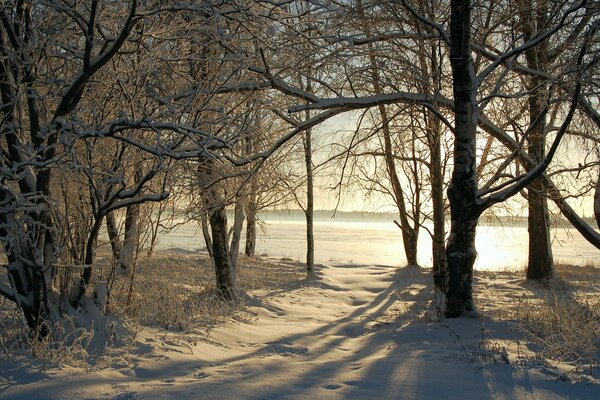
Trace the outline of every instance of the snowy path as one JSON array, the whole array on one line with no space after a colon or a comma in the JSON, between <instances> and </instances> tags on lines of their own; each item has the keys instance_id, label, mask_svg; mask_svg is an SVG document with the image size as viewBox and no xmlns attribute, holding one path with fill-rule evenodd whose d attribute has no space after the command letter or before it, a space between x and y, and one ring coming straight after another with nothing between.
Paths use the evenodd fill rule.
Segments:
<instances>
[{"instance_id":1,"label":"snowy path","mask_svg":"<svg viewBox=\"0 0 600 400\"><path fill-rule=\"evenodd\" d=\"M230 322L210 331L208 336L189 344L154 333L144 333L146 351L128 365L93 373L62 371L49 376L36 372L12 371L7 364L0 369L5 378L0 378L0 398L73 399L109 398L119 399L480 399L600 399L600 386L563 382L537 368L508 364L476 350L482 334L482 323L476 319L461 319L437 323L420 322L397 328L373 329L373 320L393 307L404 307L408 316L422 312L421 300L430 297L429 277L425 271L412 268L397 269L384 266L331 266L323 268L321 280L289 292L271 294L255 310L256 316L248 321ZM510 334L507 324L488 323L486 334L495 340L507 339Z\"/></svg>"}]
</instances>

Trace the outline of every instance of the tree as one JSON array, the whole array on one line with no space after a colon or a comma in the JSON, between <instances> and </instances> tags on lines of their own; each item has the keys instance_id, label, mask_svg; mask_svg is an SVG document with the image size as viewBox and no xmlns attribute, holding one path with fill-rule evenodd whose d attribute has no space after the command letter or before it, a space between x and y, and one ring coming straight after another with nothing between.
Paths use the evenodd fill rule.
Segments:
<instances>
[{"instance_id":1,"label":"tree","mask_svg":"<svg viewBox=\"0 0 600 400\"><path fill-rule=\"evenodd\" d=\"M182 43L189 44L194 38L185 38L169 24L183 15L187 9L153 2L109 2L90 1L70 4L53 2L21 1L4 2L0 13L0 95L2 99L0 174L0 239L8 259L9 286L0 283L0 294L16 303L21 309L30 328L41 336L48 334L49 323L60 318L60 308L70 311L84 307L86 290L92 282L93 256L97 234L106 215L120 208L134 210L138 203L164 200L169 194L164 186L158 185L158 191L149 190L149 183L167 167L166 159L214 158L238 139L235 135L219 138L209 132L189 125L189 108L177 102L191 98L176 91L191 89L179 79L165 83L166 72L177 75L189 65L179 57ZM59 201L69 202L69 193L61 197L51 190L58 169L78 179L87 180L90 195L89 204L82 199L82 208L92 219L76 242L86 244L73 254L81 266L81 275L74 286L67 288L70 306L57 304L51 292L54 266L66 258L56 239L64 236L53 219L53 209L63 206ZM138 173L131 174L124 161L123 154L142 155L149 163L134 166ZM108 167L99 161L113 151L118 155ZM227 76L217 75L210 85L220 86ZM191 96L205 90L194 85ZM212 39L218 40L221 31L213 30ZM199 19L201 30L206 27L206 19ZM217 125L222 121L208 121L207 125ZM213 106L205 103L198 108L206 109ZM74 213L65 211L64 215L70 218ZM69 219L68 227L78 222Z\"/></svg>"},{"instance_id":2,"label":"tree","mask_svg":"<svg viewBox=\"0 0 600 400\"><path fill-rule=\"evenodd\" d=\"M449 36L443 25L424 17L421 12L406 1L402 3L411 16L428 27L451 49L448 62L452 69L452 81L453 101L439 94L400 91L372 96L358 96L353 87L338 89L323 83L331 97L323 98L285 83L287 71L280 68L278 75L272 68L254 69L265 77L272 87L308 103L291 107L289 112L301 112L307 110L326 110L312 119L318 121L348 110L391 104L419 103L428 108L447 126L454 131L453 171L448 194L451 212L451 229L446 249L449 274L446 316L453 317L463 315L473 310L472 289L472 277L475 258L475 232L479 216L485 210L511 197L526 187L538 177L548 181L543 174L553 157L578 107L581 84L579 71L588 69L594 62L586 58L586 52L597 30L597 23L584 24L585 29L580 29L576 22L582 18L583 4L570 2L557 6L551 21L531 39L516 44L509 40L502 41L502 46L490 58L478 57L480 71L475 75L472 53L478 49L471 41L472 20L471 14L474 9L469 1L450 1L451 15ZM570 64L563 77L555 82L553 95L567 92L567 96L556 96L556 107L565 111L563 120L556 132L552 146L540 163L525 156L519 143L507 137L506 133L487 117L485 109L492 99L507 97L524 97L519 93L500 94L499 89L511 89L506 83L513 70L524 70L515 66L520 55L552 38L560 37L572 32L569 48L575 62ZM477 130L479 126L508 146L513 153L499 167L498 173L481 189L477 182ZM314 40L319 43L319 49L329 48L332 53L339 54L344 42L352 46L366 39L364 34L338 35L327 40L330 45L323 44L324 35L322 31ZM427 34L400 30L382 34L372 40L411 40L415 37L428 38ZM525 167L528 173L512 176L501 172L517 158ZM563 202L560 209L575 224L580 222ZM580 230L593 239L594 235L580 225ZM453 117L454 123L445 116L444 109ZM351 96L344 96L344 89Z\"/></svg>"},{"instance_id":3,"label":"tree","mask_svg":"<svg viewBox=\"0 0 600 400\"><path fill-rule=\"evenodd\" d=\"M44 335L49 331L45 323L51 318L48 291L56 252L50 215L51 201L50 189L52 170L64 148L62 144L70 144L77 129L71 116L75 110L91 78L119 53L136 23L137 1L114 8L115 15L123 16L117 28L105 26L101 28L115 33L109 41L96 36L98 27L103 23L98 2L93 0L87 13L81 8L64 9L35 2L6 2L0 13L0 53L2 60L0 64L0 90L2 98L2 131L3 135L0 184L0 201L5 205L0 213L0 235L9 263L10 288L0 287L0 293L19 305L30 328ZM84 29L82 45L77 53L70 53L61 32L77 32L73 19ZM52 86L44 86L47 74L51 74L57 62L65 75L48 80ZM52 15L54 27L48 23L47 15ZM57 99L52 93L62 93ZM37 62L45 57L47 63Z\"/></svg>"}]
</instances>

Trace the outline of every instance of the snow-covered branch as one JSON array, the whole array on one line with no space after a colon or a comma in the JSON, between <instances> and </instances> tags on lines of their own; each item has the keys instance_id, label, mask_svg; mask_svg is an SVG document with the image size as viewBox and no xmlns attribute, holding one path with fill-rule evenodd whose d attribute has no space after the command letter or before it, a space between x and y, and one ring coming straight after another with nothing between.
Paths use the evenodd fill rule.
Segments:
<instances>
[{"instance_id":1,"label":"snow-covered branch","mask_svg":"<svg viewBox=\"0 0 600 400\"><path fill-rule=\"evenodd\" d=\"M382 105L402 103L429 104L436 104L448 107L452 107L452 101L438 94L434 95L426 93L395 92L395 93L356 97L340 97L328 99L319 99L310 104L297 105L289 108L289 113L295 113L306 110L342 109L344 111L366 108Z\"/></svg>"},{"instance_id":2,"label":"snow-covered branch","mask_svg":"<svg viewBox=\"0 0 600 400\"><path fill-rule=\"evenodd\" d=\"M105 211L108 212L127 207L133 205L139 204L147 202L159 202L164 200L168 198L170 193L167 191L160 193L142 194L134 197L126 198L121 200L115 201L109 206L105 208Z\"/></svg>"},{"instance_id":3,"label":"snow-covered branch","mask_svg":"<svg viewBox=\"0 0 600 400\"><path fill-rule=\"evenodd\" d=\"M443 25L434 22L427 18L417 11L413 5L406 0L402 0L402 3L416 19L432 28L440 34L440 36L447 45L450 45L450 38Z\"/></svg>"},{"instance_id":4,"label":"snow-covered branch","mask_svg":"<svg viewBox=\"0 0 600 400\"><path fill-rule=\"evenodd\" d=\"M580 76L584 58L589 40L598 31L599 21L590 28L580 51L576 65L578 75L573 94L570 107L566 116L557 133L549 150L541 162L534 167L529 169L525 175L517 178L513 184L494 193L485 198L478 199L478 206L483 210L488 208L492 205L506 200L522 190L535 180L546 170L553 158L564 135L565 135L579 105L579 99L582 88L582 77Z\"/></svg>"},{"instance_id":5,"label":"snow-covered branch","mask_svg":"<svg viewBox=\"0 0 600 400\"><path fill-rule=\"evenodd\" d=\"M551 28L537 34L527 42L523 44L497 56L494 62L487 66L482 72L477 75L475 86L479 86L484 79L498 67L510 59L515 58L524 53L528 50L535 47L544 41L548 39L562 28L564 27L568 17L585 6L588 0L582 0L567 9L563 14L558 22Z\"/></svg>"},{"instance_id":6,"label":"snow-covered branch","mask_svg":"<svg viewBox=\"0 0 600 400\"><path fill-rule=\"evenodd\" d=\"M91 49L85 51L89 59L84 60L84 65L82 69L63 93L53 116L53 120L57 120L59 117L63 117L74 109L80 100L83 91L86 85L92 76L105 65L117 54L128 37L133 27L135 20L137 5L137 0L132 0L130 10L122 28L117 36L112 43L105 50L95 57L90 58ZM91 38L86 38L86 46L90 45L88 41Z\"/></svg>"}]
</instances>

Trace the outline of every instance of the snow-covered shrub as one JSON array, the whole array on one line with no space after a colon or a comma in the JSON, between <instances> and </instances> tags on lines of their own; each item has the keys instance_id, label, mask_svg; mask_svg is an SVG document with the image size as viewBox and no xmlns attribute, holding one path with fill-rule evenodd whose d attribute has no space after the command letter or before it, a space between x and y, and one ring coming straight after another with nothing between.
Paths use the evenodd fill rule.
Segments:
<instances>
[{"instance_id":1,"label":"snow-covered shrub","mask_svg":"<svg viewBox=\"0 0 600 400\"><path fill-rule=\"evenodd\" d=\"M208 257L188 256L169 254L140 259L132 285L128 277L118 277L112 286L109 302L109 312L125 315L141 325L156 326L166 329L185 330L191 327L208 327L231 317L241 317L250 298L243 293L250 290L278 291L290 286L299 285L304 279L303 266L276 264L261 260L241 257L238 268L238 283L240 291L235 301L227 302L220 299L214 289L214 271Z\"/></svg>"},{"instance_id":2,"label":"snow-covered shrub","mask_svg":"<svg viewBox=\"0 0 600 400\"><path fill-rule=\"evenodd\" d=\"M25 323L21 312L16 305L0 296L0 359L12 358L18 352L26 348L28 340L29 329Z\"/></svg>"},{"instance_id":3,"label":"snow-covered shrub","mask_svg":"<svg viewBox=\"0 0 600 400\"><path fill-rule=\"evenodd\" d=\"M65 366L86 368L99 367L108 363L117 356L122 354L135 335L135 328L123 320L111 315L106 315L102 310L102 305L98 302L97 293L93 293L84 299L84 307L79 310L71 310L67 313L56 313L54 322L47 325L47 331L46 335L40 335L38 331L32 331L27 325L22 315L22 311L13 303L0 297L0 359L14 359L24 355L29 355L41 362L46 367L61 367ZM96 285L101 289L103 285Z\"/></svg>"},{"instance_id":4,"label":"snow-covered shrub","mask_svg":"<svg viewBox=\"0 0 600 400\"><path fill-rule=\"evenodd\" d=\"M588 301L579 301L572 293L565 294L550 290L544 302L525 302L519 310L518 328L533 345L533 350L545 359L558 363L568 363L574 365L580 372L600 366L600 313L598 309L598 303L593 304Z\"/></svg>"}]
</instances>

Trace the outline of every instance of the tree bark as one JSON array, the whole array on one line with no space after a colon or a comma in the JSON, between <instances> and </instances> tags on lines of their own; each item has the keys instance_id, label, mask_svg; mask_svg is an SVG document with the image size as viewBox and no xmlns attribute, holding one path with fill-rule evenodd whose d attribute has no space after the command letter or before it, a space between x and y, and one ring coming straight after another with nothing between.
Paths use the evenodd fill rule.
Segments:
<instances>
[{"instance_id":1,"label":"tree bark","mask_svg":"<svg viewBox=\"0 0 600 400\"><path fill-rule=\"evenodd\" d=\"M471 5L469 0L451 0L451 61L455 109L454 156L453 154L454 167L448 193L451 215L451 227L446 250L449 273L446 314L449 318L462 316L474 309L472 292L473 268L476 257L475 241L476 229L480 211L477 205L476 142L477 111L473 79L474 73L471 55Z\"/></svg>"},{"instance_id":2,"label":"tree bark","mask_svg":"<svg viewBox=\"0 0 600 400\"><path fill-rule=\"evenodd\" d=\"M258 181L256 173L249 179L249 188L247 192L245 206L246 219L245 246L245 255L249 257L254 257L256 249L256 223L258 204ZM254 121L254 126L256 130L254 135L247 135L245 142L246 154L253 154L256 150L255 142L257 141L256 136L262 131L262 116L260 111L256 111Z\"/></svg>"},{"instance_id":3,"label":"tree bark","mask_svg":"<svg viewBox=\"0 0 600 400\"><path fill-rule=\"evenodd\" d=\"M103 214L94 215L94 223L91 229L86 243L84 263L82 275L77 284L73 288L69 297L69 302L73 308L78 309L82 304L82 300L85 294L86 289L90 283L92 275L92 265L94 262L96 241L101 227L104 216Z\"/></svg>"},{"instance_id":4,"label":"tree bark","mask_svg":"<svg viewBox=\"0 0 600 400\"><path fill-rule=\"evenodd\" d=\"M256 198L256 192L251 190L248 199L246 207L246 216L245 255L251 257L255 257L256 245L256 215L257 211Z\"/></svg>"},{"instance_id":5,"label":"tree bark","mask_svg":"<svg viewBox=\"0 0 600 400\"><path fill-rule=\"evenodd\" d=\"M134 266L139 238L139 234L140 204L135 204L126 207L124 232L124 236L119 257L118 268L122 271L131 271ZM134 181L137 185L143 178L143 173L140 167L135 172Z\"/></svg>"},{"instance_id":6,"label":"tree bark","mask_svg":"<svg viewBox=\"0 0 600 400\"><path fill-rule=\"evenodd\" d=\"M44 337L49 333L47 324L50 314L47 303L42 300L47 297L47 293L43 293L45 278L41 267L24 264L29 260L36 261L27 252L27 247L22 245L18 237L16 243L9 244L7 238L15 233L6 228L17 226L12 213L0 213L0 236L3 240L3 244L8 263L8 276L13 293L10 298L18 305L22 312L28 326L33 331L40 337ZM12 194L0 187L0 204L9 204L15 201Z\"/></svg>"},{"instance_id":7,"label":"tree bark","mask_svg":"<svg viewBox=\"0 0 600 400\"><path fill-rule=\"evenodd\" d=\"M113 212L108 212L106 215L106 222L107 232L109 239L115 263L119 262L118 261L121 250L121 244L119 240L119 234L114 214Z\"/></svg>"},{"instance_id":8,"label":"tree bark","mask_svg":"<svg viewBox=\"0 0 600 400\"><path fill-rule=\"evenodd\" d=\"M239 250L244 219L245 218L244 211L244 207L242 199L242 195L237 197L235 206L234 215L233 233L232 234L230 250L232 266L235 271L238 267Z\"/></svg>"},{"instance_id":9,"label":"tree bark","mask_svg":"<svg viewBox=\"0 0 600 400\"><path fill-rule=\"evenodd\" d=\"M308 128L305 132L304 144L305 156L305 164L307 179L307 202L305 210L306 224L307 251L306 256L306 268L307 276L309 277L313 276L315 272L314 269L314 198L312 154L312 130Z\"/></svg>"},{"instance_id":10,"label":"tree bark","mask_svg":"<svg viewBox=\"0 0 600 400\"><path fill-rule=\"evenodd\" d=\"M594 197L593 210L596 223L599 229L600 229L600 175L599 173L595 186Z\"/></svg>"},{"instance_id":11,"label":"tree bark","mask_svg":"<svg viewBox=\"0 0 600 400\"><path fill-rule=\"evenodd\" d=\"M125 226L124 238L119 257L118 267L123 271L129 271L132 269L135 258L135 254L137 246L139 235L138 223L139 217L140 205L134 205L126 207Z\"/></svg>"},{"instance_id":12,"label":"tree bark","mask_svg":"<svg viewBox=\"0 0 600 400\"><path fill-rule=\"evenodd\" d=\"M443 189L444 184L443 179L442 159L441 150L441 128L438 120L429 115L429 123L428 135L430 139L429 147L431 152L430 159L431 191L433 214L432 262L432 266L435 286L444 294L447 290L448 271L445 251L445 209Z\"/></svg>"},{"instance_id":13,"label":"tree bark","mask_svg":"<svg viewBox=\"0 0 600 400\"><path fill-rule=\"evenodd\" d=\"M213 211L210 216L210 221L212 237L212 242L213 256L215 268L217 293L219 297L225 300L232 300L235 294L236 280L236 272L230 256L227 233L228 233L227 224L227 217L224 205L219 205Z\"/></svg>"},{"instance_id":14,"label":"tree bark","mask_svg":"<svg viewBox=\"0 0 600 400\"><path fill-rule=\"evenodd\" d=\"M432 112L424 107L422 116L425 120L427 145L430 152L430 161L429 170L430 176L433 230L432 245L432 268L435 288L445 295L447 288L448 272L445 251L445 222L444 185L444 175L442 155L442 137L443 133L440 119ZM441 92L441 74L438 56L438 44L432 44L422 39L419 43L419 62L421 67L423 92L436 94ZM428 17L434 19L433 9L428 9ZM425 27L427 34L434 34L432 30ZM439 304L441 308L445 307L445 301Z\"/></svg>"},{"instance_id":15,"label":"tree bark","mask_svg":"<svg viewBox=\"0 0 600 400\"><path fill-rule=\"evenodd\" d=\"M214 263L216 282L216 293L222 299L228 301L234 299L236 287L236 270L231 258L228 240L228 233L226 207L219 177L215 160L209 159L201 161L198 167L199 181L205 201L205 205L208 215L211 230L212 250L212 256ZM207 236L205 232L205 240Z\"/></svg>"},{"instance_id":16,"label":"tree bark","mask_svg":"<svg viewBox=\"0 0 600 400\"><path fill-rule=\"evenodd\" d=\"M527 279L533 280L550 279L554 274L554 267L549 227L550 223L545 189L542 178L538 178L528 187L528 222L529 244L528 254ZM531 77L528 87L530 94L528 99L530 124L527 140L527 151L532 160L537 163L541 162L545 154L546 126L546 108L544 104L547 94L544 79L536 75ZM520 2L520 11L525 42L535 35L533 27L543 28L546 22L546 12L544 1L540 1L534 8L530 2ZM548 44L543 42L525 52L525 57L528 67L537 70L543 70L547 64Z\"/></svg>"},{"instance_id":17,"label":"tree bark","mask_svg":"<svg viewBox=\"0 0 600 400\"><path fill-rule=\"evenodd\" d=\"M208 217L206 216L202 216L201 219L201 226L206 248L210 257L213 258L213 254L212 241L210 234L208 223Z\"/></svg>"}]
</instances>

